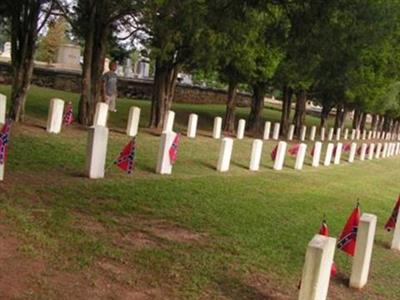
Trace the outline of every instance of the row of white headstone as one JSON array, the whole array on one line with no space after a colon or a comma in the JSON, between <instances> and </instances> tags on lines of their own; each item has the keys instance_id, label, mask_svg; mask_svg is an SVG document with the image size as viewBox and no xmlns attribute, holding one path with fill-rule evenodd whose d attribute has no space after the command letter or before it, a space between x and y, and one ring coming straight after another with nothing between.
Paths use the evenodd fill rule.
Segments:
<instances>
[{"instance_id":1,"label":"row of white headstone","mask_svg":"<svg viewBox=\"0 0 400 300\"><path fill-rule=\"evenodd\" d=\"M336 238L328 237L321 235L315 235L308 245L303 269L301 285L298 300L323 300L327 298L329 284L331 271L336 244ZM361 289L367 284L372 254L377 221L376 215L363 213L359 221L356 240L355 252L352 261L352 266L349 284L351 288ZM392 250L400 251L400 213L398 213L392 240L391 245Z\"/></svg>"},{"instance_id":2,"label":"row of white headstone","mask_svg":"<svg viewBox=\"0 0 400 300\"><path fill-rule=\"evenodd\" d=\"M337 239L317 234L310 242L307 248L298 300L323 300L327 298L328 290L330 279L331 271ZM355 252L352 261L352 266L349 284L351 288L361 289L367 284L373 247L375 233L377 221L377 217L373 214L363 213L359 221L356 240ZM399 240L400 227L396 233Z\"/></svg>"},{"instance_id":3,"label":"row of white headstone","mask_svg":"<svg viewBox=\"0 0 400 300\"><path fill-rule=\"evenodd\" d=\"M64 108L64 100L54 98L50 100L49 113L48 112L47 129L46 127L47 132L57 134L61 132L63 120ZM127 122L126 134L129 136L134 137L138 134L140 115L140 108L136 107L131 107L129 111L128 124ZM93 122L93 126L98 126L107 127L108 111L108 104L101 102L97 103Z\"/></svg>"},{"instance_id":4,"label":"row of white headstone","mask_svg":"<svg viewBox=\"0 0 400 300\"><path fill-rule=\"evenodd\" d=\"M394 156L400 154L400 142L376 143L376 152L374 143L362 143L360 150L360 155L359 159L363 161L367 159L371 160L375 157L376 159ZM218 172L225 172L229 171L231 157L233 149L233 138L222 138L217 166ZM340 164L343 148L343 144L339 142L336 145L336 152L334 143L328 143L326 148L325 155L323 162L323 166L329 166L332 162L336 165ZM260 167L262 153L263 143L262 139L255 139L252 144L249 167L249 170L254 171L258 171ZM287 151L287 142L284 141L280 141L277 146L273 169L278 171L283 169L285 158ZM296 157L294 169L298 170L302 170L307 151L307 144L301 143L299 146ZM319 141L314 144L312 159L312 167L319 167L321 160L322 148L323 144ZM353 142L350 147L348 161L349 163L353 163L355 159L357 150L357 144Z\"/></svg>"}]
</instances>

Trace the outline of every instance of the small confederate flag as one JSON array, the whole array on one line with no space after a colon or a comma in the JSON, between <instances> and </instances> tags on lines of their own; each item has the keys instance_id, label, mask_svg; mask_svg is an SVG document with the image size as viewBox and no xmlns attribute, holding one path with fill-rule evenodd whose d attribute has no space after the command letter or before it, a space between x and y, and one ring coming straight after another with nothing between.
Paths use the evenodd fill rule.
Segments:
<instances>
[{"instance_id":1,"label":"small confederate flag","mask_svg":"<svg viewBox=\"0 0 400 300\"><path fill-rule=\"evenodd\" d=\"M395 228L398 214L398 212L400 208L400 195L397 201L390 217L386 223L385 225L385 229L389 231L393 230Z\"/></svg>"},{"instance_id":2,"label":"small confederate flag","mask_svg":"<svg viewBox=\"0 0 400 300\"><path fill-rule=\"evenodd\" d=\"M73 122L73 107L72 102L69 102L66 107L63 117L63 124L67 126L71 125Z\"/></svg>"},{"instance_id":3,"label":"small confederate flag","mask_svg":"<svg viewBox=\"0 0 400 300\"><path fill-rule=\"evenodd\" d=\"M10 119L6 121L6 122L3 126L0 132L0 164L4 165L7 158L8 147L10 130L11 126L11 119Z\"/></svg>"},{"instance_id":4,"label":"small confederate flag","mask_svg":"<svg viewBox=\"0 0 400 300\"><path fill-rule=\"evenodd\" d=\"M272 151L271 154L271 158L274 162L275 161L277 153L278 145L276 145Z\"/></svg>"},{"instance_id":5,"label":"small confederate flag","mask_svg":"<svg viewBox=\"0 0 400 300\"><path fill-rule=\"evenodd\" d=\"M291 147L290 147L288 151L289 155L294 156L296 156L299 150L300 144L296 144L294 145Z\"/></svg>"},{"instance_id":6,"label":"small confederate flag","mask_svg":"<svg viewBox=\"0 0 400 300\"><path fill-rule=\"evenodd\" d=\"M347 253L348 255L353 256L354 254L358 227L360 216L360 211L358 203L357 205L348 219L343 229L338 241L337 246L339 249Z\"/></svg>"},{"instance_id":7,"label":"small confederate flag","mask_svg":"<svg viewBox=\"0 0 400 300\"><path fill-rule=\"evenodd\" d=\"M343 151L345 152L349 152L351 148L351 144L349 143L345 144L343 146Z\"/></svg>"},{"instance_id":8,"label":"small confederate flag","mask_svg":"<svg viewBox=\"0 0 400 300\"><path fill-rule=\"evenodd\" d=\"M319 234L325 236L329 236L329 230L327 224L325 220L323 220L320 227ZM337 269L335 264L333 261L331 268L331 277L335 277L337 273Z\"/></svg>"},{"instance_id":9,"label":"small confederate flag","mask_svg":"<svg viewBox=\"0 0 400 300\"><path fill-rule=\"evenodd\" d=\"M177 158L178 148L180 140L180 133L177 133L171 146L169 150L169 156L171 164L174 164L176 162Z\"/></svg>"},{"instance_id":10,"label":"small confederate flag","mask_svg":"<svg viewBox=\"0 0 400 300\"><path fill-rule=\"evenodd\" d=\"M310 154L313 158L315 151L315 146L313 146L311 150Z\"/></svg>"},{"instance_id":11,"label":"small confederate flag","mask_svg":"<svg viewBox=\"0 0 400 300\"><path fill-rule=\"evenodd\" d=\"M114 163L118 166L117 167L126 172L130 175L135 166L135 160L136 144L135 139L132 139L123 149L118 158L117 158Z\"/></svg>"}]
</instances>

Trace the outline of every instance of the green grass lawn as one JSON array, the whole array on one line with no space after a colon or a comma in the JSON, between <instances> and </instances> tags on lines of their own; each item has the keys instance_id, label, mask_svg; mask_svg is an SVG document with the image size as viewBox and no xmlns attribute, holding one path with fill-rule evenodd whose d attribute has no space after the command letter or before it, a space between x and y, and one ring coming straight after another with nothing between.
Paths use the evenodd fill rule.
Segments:
<instances>
[{"instance_id":1,"label":"green grass lawn","mask_svg":"<svg viewBox=\"0 0 400 300\"><path fill-rule=\"evenodd\" d=\"M223 115L224 106L175 104L177 129L184 132L189 114L195 112L199 114L200 135L194 140L183 137L173 175L163 176L154 174L159 137L142 128L137 138L137 168L131 176L125 175L111 164L128 139L124 134L128 110L132 104L142 107L141 125L145 126L148 120L149 102L123 99L118 101L118 113L111 116L106 178L102 180L90 180L84 177L86 138L87 132L79 126L65 127L60 135L46 134L45 128L49 98L56 97L73 101L76 107L78 95L54 90L32 87L27 104L28 117L25 124L17 124L13 126L5 181L0 184L0 249L11 249L3 246L16 238L16 252L0 256L3 266L10 265L20 285L18 290L20 298L35 299L296 299L307 244L318 230L322 217L326 214L331 235L337 237L358 198L362 211L378 215L378 225L369 282L363 292L347 289L352 260L337 250L335 256L339 274L330 284L329 299L397 299L400 291L397 280L400 275L400 255L388 249L392 235L384 231L383 226L390 213L399 191L400 161L398 157L347 164L345 154L339 166L312 168L309 154L303 171L294 171L294 158L287 157L283 171L273 171L270 153L276 142L264 142L261 171L255 173L248 170L251 139L235 140L230 171L224 175L215 171L220 141L209 138L213 116ZM280 112L267 108L264 113L269 121L279 120ZM8 281L0 279L0 298L11 298L7 292ZM246 117L248 108L238 108L238 115ZM307 117L308 124L318 124L318 118ZM9 95L9 86L0 86L0 92ZM41 266L38 270L31 266L35 263Z\"/></svg>"}]
</instances>

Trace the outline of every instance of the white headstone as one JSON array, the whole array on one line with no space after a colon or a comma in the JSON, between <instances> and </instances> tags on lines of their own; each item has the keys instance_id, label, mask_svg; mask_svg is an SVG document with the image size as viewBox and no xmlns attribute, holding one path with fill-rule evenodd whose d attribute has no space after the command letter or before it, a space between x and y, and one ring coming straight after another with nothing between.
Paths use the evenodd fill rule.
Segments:
<instances>
[{"instance_id":1,"label":"white headstone","mask_svg":"<svg viewBox=\"0 0 400 300\"><path fill-rule=\"evenodd\" d=\"M304 163L304 161L306 153L307 146L305 143L301 143L298 150L296 158L295 165L294 169L298 170L302 170Z\"/></svg>"},{"instance_id":2,"label":"white headstone","mask_svg":"<svg viewBox=\"0 0 400 300\"><path fill-rule=\"evenodd\" d=\"M356 242L355 253L354 253L352 269L350 279L350 287L360 289L364 287L367 283L372 253L377 219L375 215L371 214L363 213L360 219L358 227Z\"/></svg>"},{"instance_id":3,"label":"white headstone","mask_svg":"<svg viewBox=\"0 0 400 300\"><path fill-rule=\"evenodd\" d=\"M312 126L311 128L310 135L310 141L314 141L315 140L316 132L316 126Z\"/></svg>"},{"instance_id":4,"label":"white headstone","mask_svg":"<svg viewBox=\"0 0 400 300\"><path fill-rule=\"evenodd\" d=\"M0 124L5 124L6 120L6 96L2 94L0 94Z\"/></svg>"},{"instance_id":5,"label":"white headstone","mask_svg":"<svg viewBox=\"0 0 400 300\"><path fill-rule=\"evenodd\" d=\"M381 157L382 148L382 144L380 143L378 143L377 146L376 151L375 158L378 159Z\"/></svg>"},{"instance_id":6,"label":"white headstone","mask_svg":"<svg viewBox=\"0 0 400 300\"><path fill-rule=\"evenodd\" d=\"M270 135L271 123L272 122L266 121L265 123L264 130L263 139L265 140L269 140Z\"/></svg>"},{"instance_id":7,"label":"white headstone","mask_svg":"<svg viewBox=\"0 0 400 300\"><path fill-rule=\"evenodd\" d=\"M162 133L171 132L173 132L174 120L175 116L175 112L171 110L168 110L166 113L164 121L164 124Z\"/></svg>"},{"instance_id":8,"label":"white headstone","mask_svg":"<svg viewBox=\"0 0 400 300\"><path fill-rule=\"evenodd\" d=\"M400 143L398 142L396 143L396 147L395 154L398 155L399 155L400 149Z\"/></svg>"},{"instance_id":9,"label":"white headstone","mask_svg":"<svg viewBox=\"0 0 400 300\"><path fill-rule=\"evenodd\" d=\"M195 138L196 137L197 127L198 120L198 116L199 115L191 113L189 117L187 133L187 137L191 138Z\"/></svg>"},{"instance_id":10,"label":"white headstone","mask_svg":"<svg viewBox=\"0 0 400 300\"><path fill-rule=\"evenodd\" d=\"M103 102L98 102L96 105L96 110L95 112L93 126L101 126L105 127L107 126L108 110L108 104L107 104Z\"/></svg>"},{"instance_id":11,"label":"white headstone","mask_svg":"<svg viewBox=\"0 0 400 300\"><path fill-rule=\"evenodd\" d=\"M4 174L5 166L4 164L0 164L0 181L3 181L4 179Z\"/></svg>"},{"instance_id":12,"label":"white headstone","mask_svg":"<svg viewBox=\"0 0 400 300\"><path fill-rule=\"evenodd\" d=\"M336 239L320 235L315 235L314 237L308 245L303 270L298 300L326 300L329 286L331 269L336 245Z\"/></svg>"},{"instance_id":13,"label":"white headstone","mask_svg":"<svg viewBox=\"0 0 400 300\"><path fill-rule=\"evenodd\" d=\"M320 158L321 154L322 144L321 142L315 142L314 147L312 162L312 166L314 167L318 167L319 166Z\"/></svg>"},{"instance_id":14,"label":"white headstone","mask_svg":"<svg viewBox=\"0 0 400 300\"><path fill-rule=\"evenodd\" d=\"M367 136L367 131L364 129L362 132L362 140L365 140Z\"/></svg>"},{"instance_id":15,"label":"white headstone","mask_svg":"<svg viewBox=\"0 0 400 300\"><path fill-rule=\"evenodd\" d=\"M231 138L223 138L221 141L218 163L217 164L217 171L221 172L225 172L229 170L231 157L233 145L233 139Z\"/></svg>"},{"instance_id":16,"label":"white headstone","mask_svg":"<svg viewBox=\"0 0 400 300\"><path fill-rule=\"evenodd\" d=\"M250 161L249 169L252 171L257 171L259 170L262 152L263 143L262 140L258 139L255 139L252 144L252 147Z\"/></svg>"},{"instance_id":17,"label":"white headstone","mask_svg":"<svg viewBox=\"0 0 400 300\"><path fill-rule=\"evenodd\" d=\"M341 128L337 128L336 131L336 141L339 141L341 138Z\"/></svg>"},{"instance_id":18,"label":"white headstone","mask_svg":"<svg viewBox=\"0 0 400 300\"><path fill-rule=\"evenodd\" d=\"M388 147L388 143L386 141L383 145L382 158L386 158L387 156Z\"/></svg>"},{"instance_id":19,"label":"white headstone","mask_svg":"<svg viewBox=\"0 0 400 300\"><path fill-rule=\"evenodd\" d=\"M303 141L305 140L306 136L307 127L306 126L302 126L300 134L300 140Z\"/></svg>"},{"instance_id":20,"label":"white headstone","mask_svg":"<svg viewBox=\"0 0 400 300\"><path fill-rule=\"evenodd\" d=\"M372 130L368 131L368 134L367 139L370 140L372 139L372 131L370 131Z\"/></svg>"},{"instance_id":21,"label":"white headstone","mask_svg":"<svg viewBox=\"0 0 400 300\"><path fill-rule=\"evenodd\" d=\"M378 132L377 133L377 139L381 139L381 131L380 131Z\"/></svg>"},{"instance_id":22,"label":"white headstone","mask_svg":"<svg viewBox=\"0 0 400 300\"><path fill-rule=\"evenodd\" d=\"M237 135L237 139L243 139L244 137L245 128L246 122L244 119L240 119L238 123Z\"/></svg>"},{"instance_id":23,"label":"white headstone","mask_svg":"<svg viewBox=\"0 0 400 300\"><path fill-rule=\"evenodd\" d=\"M273 165L274 170L282 170L283 168L285 156L286 152L287 144L286 142L280 141L278 144L278 146L274 164L274 167Z\"/></svg>"},{"instance_id":24,"label":"white headstone","mask_svg":"<svg viewBox=\"0 0 400 300\"><path fill-rule=\"evenodd\" d=\"M374 155L375 145L376 144L372 143L369 145L368 160L372 160Z\"/></svg>"},{"instance_id":25,"label":"white headstone","mask_svg":"<svg viewBox=\"0 0 400 300\"><path fill-rule=\"evenodd\" d=\"M347 127L344 131L344 140L347 140L348 139L348 135L349 131Z\"/></svg>"},{"instance_id":26,"label":"white headstone","mask_svg":"<svg viewBox=\"0 0 400 300\"><path fill-rule=\"evenodd\" d=\"M279 138L280 124L281 123L276 122L274 125L273 135L273 139L276 140L280 139Z\"/></svg>"},{"instance_id":27,"label":"white headstone","mask_svg":"<svg viewBox=\"0 0 400 300\"><path fill-rule=\"evenodd\" d=\"M287 140L291 141L292 139L293 141L293 138L295 127L293 124L290 124L287 137Z\"/></svg>"},{"instance_id":28,"label":"white headstone","mask_svg":"<svg viewBox=\"0 0 400 300\"><path fill-rule=\"evenodd\" d=\"M86 168L86 172L88 177L92 179L104 178L106 157L109 131L107 127L101 126L95 126L90 128L89 129L88 134L87 145Z\"/></svg>"},{"instance_id":29,"label":"white headstone","mask_svg":"<svg viewBox=\"0 0 400 300\"><path fill-rule=\"evenodd\" d=\"M396 223L395 228L393 233L393 237L391 245L391 249L395 250L400 251L400 213L398 212L396 220Z\"/></svg>"},{"instance_id":30,"label":"white headstone","mask_svg":"<svg viewBox=\"0 0 400 300\"><path fill-rule=\"evenodd\" d=\"M130 108L126 132L128 136L133 137L137 136L139 125L140 117L140 113L141 111L139 107L134 107L134 106Z\"/></svg>"},{"instance_id":31,"label":"white headstone","mask_svg":"<svg viewBox=\"0 0 400 300\"><path fill-rule=\"evenodd\" d=\"M351 140L355 140L356 136L356 130L354 129L352 129L351 134Z\"/></svg>"},{"instance_id":32,"label":"white headstone","mask_svg":"<svg viewBox=\"0 0 400 300\"><path fill-rule=\"evenodd\" d=\"M221 137L222 122L222 118L220 117L216 117L214 118L213 133L213 138L216 139L220 139Z\"/></svg>"},{"instance_id":33,"label":"white headstone","mask_svg":"<svg viewBox=\"0 0 400 300\"><path fill-rule=\"evenodd\" d=\"M328 143L325 156L324 165L325 166L329 166L331 162L332 158L333 148L334 150L334 144L332 143Z\"/></svg>"},{"instance_id":34,"label":"white headstone","mask_svg":"<svg viewBox=\"0 0 400 300\"><path fill-rule=\"evenodd\" d=\"M341 156L343 145L342 143L337 143L336 148L336 150L334 158L334 164L336 165L340 164Z\"/></svg>"},{"instance_id":35,"label":"white headstone","mask_svg":"<svg viewBox=\"0 0 400 300\"><path fill-rule=\"evenodd\" d=\"M64 101L60 99L52 98L50 101L47 124L47 129L46 127L47 132L57 134L61 132L63 118L64 106Z\"/></svg>"},{"instance_id":36,"label":"white headstone","mask_svg":"<svg viewBox=\"0 0 400 300\"><path fill-rule=\"evenodd\" d=\"M360 161L364 161L365 159L367 147L368 145L365 143L364 142L361 146L360 157Z\"/></svg>"},{"instance_id":37,"label":"white headstone","mask_svg":"<svg viewBox=\"0 0 400 300\"><path fill-rule=\"evenodd\" d=\"M354 161L357 149L357 144L355 143L351 143L350 151L348 161L349 163L353 163Z\"/></svg>"},{"instance_id":38,"label":"white headstone","mask_svg":"<svg viewBox=\"0 0 400 300\"><path fill-rule=\"evenodd\" d=\"M328 141L332 141L333 139L334 132L334 128L330 127L332 128L329 128L328 139Z\"/></svg>"},{"instance_id":39,"label":"white headstone","mask_svg":"<svg viewBox=\"0 0 400 300\"><path fill-rule=\"evenodd\" d=\"M359 140L360 140L360 131L358 128L356 131L356 139Z\"/></svg>"},{"instance_id":40,"label":"white headstone","mask_svg":"<svg viewBox=\"0 0 400 300\"><path fill-rule=\"evenodd\" d=\"M320 138L321 141L324 141L325 139L325 127L321 127Z\"/></svg>"},{"instance_id":41,"label":"white headstone","mask_svg":"<svg viewBox=\"0 0 400 300\"><path fill-rule=\"evenodd\" d=\"M169 151L177 134L178 133L176 133L172 131L166 131L168 132L163 132L161 135L159 149L157 158L156 173L159 174L171 174L172 172L172 165L169 154Z\"/></svg>"},{"instance_id":42,"label":"white headstone","mask_svg":"<svg viewBox=\"0 0 400 300\"><path fill-rule=\"evenodd\" d=\"M377 132L374 130L372 133L372 139L375 139L377 135Z\"/></svg>"}]
</instances>

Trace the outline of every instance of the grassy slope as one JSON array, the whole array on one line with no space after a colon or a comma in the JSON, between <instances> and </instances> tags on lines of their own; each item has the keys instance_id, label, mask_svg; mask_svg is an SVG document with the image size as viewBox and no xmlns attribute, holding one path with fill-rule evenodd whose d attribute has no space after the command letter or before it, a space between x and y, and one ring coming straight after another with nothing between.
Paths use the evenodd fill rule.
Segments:
<instances>
[{"instance_id":1,"label":"grassy slope","mask_svg":"<svg viewBox=\"0 0 400 300\"><path fill-rule=\"evenodd\" d=\"M213 116L223 114L223 106L203 106L176 104L178 128L184 129L188 113L198 112L202 135L194 140L183 138L173 176L158 176L153 173L159 138L142 129L138 137L138 150L137 171L131 176L126 176L113 167L108 168L106 180L92 181L81 177L84 169L86 134L82 129L75 127L66 129L58 136L46 134L44 129L48 100L55 96L76 102L78 95L33 87L28 102L28 125L16 125L13 130L6 181L0 186L5 192L0 194L0 207L8 223L13 225L24 243L21 251L34 257L42 257L55 269L75 273L88 272L100 259L107 259L116 264L122 263L136 269L123 284L135 289L139 283L147 288L158 287L174 298L257 298L260 287L254 287L254 276L267 279L262 283L294 299L307 244L317 230L323 214L327 215L332 236L338 235L357 198L361 199L362 211L378 214L378 226L369 286L362 292L352 292L344 286L349 274L351 259L336 251L336 260L340 274L333 282L330 292L331 299L395 299L400 291L397 280L400 275L400 256L386 249L391 236L382 229L397 194L400 160L396 158L374 161L357 162L351 166L343 162L340 166L314 169L309 166L310 158L302 172L293 171L294 158L286 160L287 168L280 172L273 172L269 154L275 143L267 142L264 146L261 171L256 174L248 171L251 140L235 141L231 172L219 175L214 169L220 142L208 138ZM123 133L129 106L135 104L142 108L142 125L146 125L149 103L144 101L121 100L118 105L119 113L111 117L112 133L109 141L108 165L128 140ZM149 225L161 220L202 235L191 242L160 237ZM142 232L154 243L149 247L128 247L120 241L131 232ZM36 297L45 297L57 293L54 286L41 282L33 292ZM102 230L93 230L81 225L81 217L99 226ZM279 111L265 110L267 118L274 121L279 118ZM0 92L9 94L9 87L0 86ZM245 116L249 109L239 108L239 114ZM317 123L317 119L308 117L309 123Z\"/></svg>"}]
</instances>

